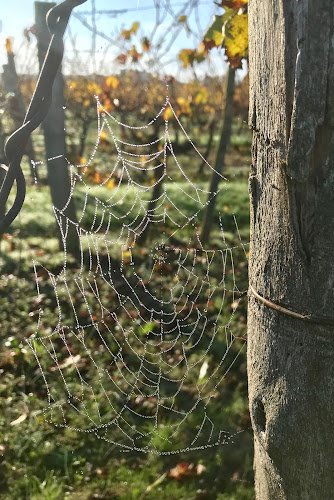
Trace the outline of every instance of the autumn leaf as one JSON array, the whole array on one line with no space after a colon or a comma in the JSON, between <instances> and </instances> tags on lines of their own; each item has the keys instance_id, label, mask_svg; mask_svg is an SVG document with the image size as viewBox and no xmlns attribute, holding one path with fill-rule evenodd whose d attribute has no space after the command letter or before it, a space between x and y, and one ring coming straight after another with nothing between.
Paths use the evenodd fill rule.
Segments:
<instances>
[{"instance_id":1,"label":"autumn leaf","mask_svg":"<svg viewBox=\"0 0 334 500\"><path fill-rule=\"evenodd\" d=\"M129 57L125 54L119 54L116 58L116 60L119 64L124 65L126 62L128 58Z\"/></svg>"},{"instance_id":2,"label":"autumn leaf","mask_svg":"<svg viewBox=\"0 0 334 500\"><path fill-rule=\"evenodd\" d=\"M135 34L137 31L139 27L140 23L138 22L134 22L130 30L131 32L131 34Z\"/></svg>"},{"instance_id":3,"label":"autumn leaf","mask_svg":"<svg viewBox=\"0 0 334 500\"><path fill-rule=\"evenodd\" d=\"M240 67L242 59L248 57L248 14L236 14L226 23L224 33L224 42L223 42L226 52L226 54L231 65L236 68Z\"/></svg>"},{"instance_id":4,"label":"autumn leaf","mask_svg":"<svg viewBox=\"0 0 334 500\"><path fill-rule=\"evenodd\" d=\"M142 40L142 47L144 51L144 52L148 52L150 50L151 44L151 43L147 37L144 37Z\"/></svg>"},{"instance_id":5,"label":"autumn leaf","mask_svg":"<svg viewBox=\"0 0 334 500\"><path fill-rule=\"evenodd\" d=\"M241 67L241 60L248 57L248 14L240 12L234 8L226 8L225 14L218 16L214 16L213 22L205 34L203 41L200 47L200 51L207 55L212 48L222 46L224 47L230 65L236 68Z\"/></svg>"},{"instance_id":6,"label":"autumn leaf","mask_svg":"<svg viewBox=\"0 0 334 500\"><path fill-rule=\"evenodd\" d=\"M138 52L135 45L133 45L131 50L128 53L128 55L132 58L132 62L138 62L138 61L142 56L144 54Z\"/></svg>"},{"instance_id":7,"label":"autumn leaf","mask_svg":"<svg viewBox=\"0 0 334 500\"><path fill-rule=\"evenodd\" d=\"M176 480L180 480L184 478L185 477L201 475L205 470L206 469L204 465L200 464L195 465L191 463L192 464L190 464L186 462L179 462L175 467L170 470L168 476Z\"/></svg>"},{"instance_id":8,"label":"autumn leaf","mask_svg":"<svg viewBox=\"0 0 334 500\"><path fill-rule=\"evenodd\" d=\"M110 144L108 136L108 135L103 129L100 134L100 141L99 141L101 145L105 146L109 146Z\"/></svg>"},{"instance_id":9,"label":"autumn leaf","mask_svg":"<svg viewBox=\"0 0 334 500\"><path fill-rule=\"evenodd\" d=\"M205 39L200 43L199 48L199 53L208 56L210 50L217 46L215 40L211 39L212 40L205 40Z\"/></svg>"},{"instance_id":10,"label":"autumn leaf","mask_svg":"<svg viewBox=\"0 0 334 500\"><path fill-rule=\"evenodd\" d=\"M223 33L218 31L214 31L212 36L212 40L213 40L216 46L220 46L222 43L224 38Z\"/></svg>"},{"instance_id":11,"label":"autumn leaf","mask_svg":"<svg viewBox=\"0 0 334 500\"><path fill-rule=\"evenodd\" d=\"M87 163L87 159L84 157L79 157L79 165L86 165Z\"/></svg>"},{"instance_id":12,"label":"autumn leaf","mask_svg":"<svg viewBox=\"0 0 334 500\"><path fill-rule=\"evenodd\" d=\"M187 16L185 15L181 15L178 20L179 23L183 23L187 21Z\"/></svg>"},{"instance_id":13,"label":"autumn leaf","mask_svg":"<svg viewBox=\"0 0 334 500\"><path fill-rule=\"evenodd\" d=\"M101 174L99 172L94 172L92 179L92 181L96 184L102 183L100 182L102 181Z\"/></svg>"},{"instance_id":14,"label":"autumn leaf","mask_svg":"<svg viewBox=\"0 0 334 500\"><path fill-rule=\"evenodd\" d=\"M219 5L220 7L233 9L235 10L239 10L239 9L244 7L248 4L248 0L222 0Z\"/></svg>"},{"instance_id":15,"label":"autumn leaf","mask_svg":"<svg viewBox=\"0 0 334 500\"><path fill-rule=\"evenodd\" d=\"M164 111L163 115L163 119L168 121L169 120L173 117L173 112L171 108L169 107L171 106L167 106Z\"/></svg>"},{"instance_id":16,"label":"autumn leaf","mask_svg":"<svg viewBox=\"0 0 334 500\"><path fill-rule=\"evenodd\" d=\"M121 37L122 37L126 40L130 40L130 39L137 31L139 27L139 22L135 22L131 25L133 26L128 30L123 29L121 32Z\"/></svg>"},{"instance_id":17,"label":"autumn leaf","mask_svg":"<svg viewBox=\"0 0 334 500\"><path fill-rule=\"evenodd\" d=\"M28 414L24 413L15 420L11 422L10 421L10 426L14 426L18 425L24 421L26 420L27 416L27 415Z\"/></svg>"},{"instance_id":18,"label":"autumn leaf","mask_svg":"<svg viewBox=\"0 0 334 500\"><path fill-rule=\"evenodd\" d=\"M12 43L11 38L6 38L6 48L7 54L13 54L12 47Z\"/></svg>"},{"instance_id":19,"label":"autumn leaf","mask_svg":"<svg viewBox=\"0 0 334 500\"><path fill-rule=\"evenodd\" d=\"M112 178L108 180L105 184L106 187L110 190L114 189L116 185L115 181Z\"/></svg>"},{"instance_id":20,"label":"autumn leaf","mask_svg":"<svg viewBox=\"0 0 334 500\"><path fill-rule=\"evenodd\" d=\"M106 77L105 81L105 85L106 83L107 87L109 87L113 89L117 89L119 87L120 83L120 82L117 77L113 76L108 76L110 77Z\"/></svg>"},{"instance_id":21,"label":"autumn leaf","mask_svg":"<svg viewBox=\"0 0 334 500\"><path fill-rule=\"evenodd\" d=\"M182 97L178 97L176 101L179 106L180 110L179 108L180 113L187 115L190 115L191 113L191 106L190 108L191 103L191 99L186 99Z\"/></svg>"},{"instance_id":22,"label":"autumn leaf","mask_svg":"<svg viewBox=\"0 0 334 500\"><path fill-rule=\"evenodd\" d=\"M195 95L194 101L196 105L203 104L204 104L207 102L208 98L208 92L206 88L204 87L202 87Z\"/></svg>"},{"instance_id":23,"label":"autumn leaf","mask_svg":"<svg viewBox=\"0 0 334 500\"><path fill-rule=\"evenodd\" d=\"M215 15L212 23L206 32L203 38L204 43L206 41L214 42L216 47L217 46L214 38L214 34L217 33L222 33L223 26L227 19L226 13L222 15Z\"/></svg>"}]
</instances>

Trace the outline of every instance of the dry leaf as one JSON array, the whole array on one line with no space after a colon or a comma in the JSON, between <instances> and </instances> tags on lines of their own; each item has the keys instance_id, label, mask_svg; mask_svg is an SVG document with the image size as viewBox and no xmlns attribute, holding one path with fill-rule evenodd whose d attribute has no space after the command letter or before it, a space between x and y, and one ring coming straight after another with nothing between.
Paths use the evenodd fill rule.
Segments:
<instances>
[{"instance_id":1,"label":"dry leaf","mask_svg":"<svg viewBox=\"0 0 334 500\"><path fill-rule=\"evenodd\" d=\"M26 420L27 416L27 414L25 413L23 414L15 420L11 422L10 423L11 426L19 425L21 423Z\"/></svg>"}]
</instances>

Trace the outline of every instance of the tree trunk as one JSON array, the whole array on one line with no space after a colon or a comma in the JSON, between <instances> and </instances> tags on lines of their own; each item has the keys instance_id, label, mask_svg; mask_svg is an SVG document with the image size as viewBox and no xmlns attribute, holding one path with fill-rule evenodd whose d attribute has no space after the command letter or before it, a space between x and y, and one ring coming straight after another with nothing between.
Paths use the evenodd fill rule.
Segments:
<instances>
[{"instance_id":1,"label":"tree trunk","mask_svg":"<svg viewBox=\"0 0 334 500\"><path fill-rule=\"evenodd\" d=\"M142 247L144 246L147 240L151 226L152 220L148 217L156 215L154 213L163 189L163 177L165 166L161 165L160 167L154 170L154 178L155 184L152 190L151 200L147 203L147 213L144 219L143 224L144 228L137 238L138 244ZM167 163L167 156L166 161Z\"/></svg>"},{"instance_id":2,"label":"tree trunk","mask_svg":"<svg viewBox=\"0 0 334 500\"><path fill-rule=\"evenodd\" d=\"M235 87L235 69L229 66L226 82L225 107L223 117L223 123L220 141L219 143L215 165L215 169L212 173L210 185L208 203L206 208L202 227L201 238L201 242L204 246L208 242L211 230L212 223L216 202L216 196L213 195L218 191L219 183L221 179L221 175L224 165L227 148L230 142L233 116L233 98Z\"/></svg>"},{"instance_id":3,"label":"tree trunk","mask_svg":"<svg viewBox=\"0 0 334 500\"><path fill-rule=\"evenodd\" d=\"M70 194L70 183L67 163L65 159L66 155L65 132L64 93L64 82L60 67L53 86L52 100L52 104L48 114L42 125L43 127L47 160L48 180L51 192L52 200L54 207L61 211L67 205L62 215L56 214L62 227L62 231L66 232L66 220L76 222L76 216L74 204L72 200L67 204ZM45 2L35 2L36 33L38 44L38 55L40 68L41 68L48 48L51 36L46 23L46 13L56 4ZM66 239L66 247L68 251L75 253L79 251L79 246L78 235L75 226L71 223L68 224L68 233ZM60 234L62 243L65 244L64 237Z\"/></svg>"},{"instance_id":4,"label":"tree trunk","mask_svg":"<svg viewBox=\"0 0 334 500\"><path fill-rule=\"evenodd\" d=\"M84 154L86 145L86 141L89 129L90 122L87 120L83 120L82 126L82 130L80 138L79 151L79 158L85 157L84 156Z\"/></svg>"},{"instance_id":5,"label":"tree trunk","mask_svg":"<svg viewBox=\"0 0 334 500\"><path fill-rule=\"evenodd\" d=\"M3 131L3 126L1 118L0 120L0 189L5 178L7 170L6 171L7 167L5 163L6 162L6 158L4 156L4 152L5 140L6 136ZM4 217L6 212L6 208L5 204L0 204L0 220ZM1 242L1 237L2 235L0 232L0 240Z\"/></svg>"},{"instance_id":6,"label":"tree trunk","mask_svg":"<svg viewBox=\"0 0 334 500\"><path fill-rule=\"evenodd\" d=\"M211 117L207 128L209 133L209 136L207 144L206 149L203 155L204 159L201 163L198 170L198 175L202 176L204 172L205 167L207 166L206 161L208 161L209 154L210 154L213 143L215 129L216 127L216 123L215 116L214 116L212 117Z\"/></svg>"},{"instance_id":7,"label":"tree trunk","mask_svg":"<svg viewBox=\"0 0 334 500\"><path fill-rule=\"evenodd\" d=\"M255 445L255 484L257 500L271 500L332 500L334 493L334 446L333 439L334 417L334 258L334 49L332 41L334 34L334 3L330 0L313 0L294 2L287 0L251 0L249 6L250 125L254 129L252 170L250 175L251 237L249 272L250 286L248 324L248 360L249 400Z\"/></svg>"}]
</instances>

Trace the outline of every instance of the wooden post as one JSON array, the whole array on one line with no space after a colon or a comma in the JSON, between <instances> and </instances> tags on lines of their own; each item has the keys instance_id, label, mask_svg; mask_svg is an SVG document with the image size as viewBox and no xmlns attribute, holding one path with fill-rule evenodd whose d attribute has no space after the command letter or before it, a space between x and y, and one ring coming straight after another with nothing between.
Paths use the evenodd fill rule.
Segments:
<instances>
[{"instance_id":1,"label":"wooden post","mask_svg":"<svg viewBox=\"0 0 334 500\"><path fill-rule=\"evenodd\" d=\"M257 500L329 500L333 498L334 484L333 464L334 460L333 430L334 426L334 262L333 257L334 237L334 4L332 0L311 0L298 2L287 0L250 0L249 6L250 124L254 132L251 176L249 180L251 213L249 277L250 283L248 318L248 374L249 402L255 442L255 476L256 496Z\"/></svg>"},{"instance_id":2,"label":"wooden post","mask_svg":"<svg viewBox=\"0 0 334 500\"><path fill-rule=\"evenodd\" d=\"M70 185L68 167L66 160L65 125L64 100L64 80L60 68L54 81L52 96L52 104L48 114L42 125L44 133L47 162L48 180L51 192L52 202L56 209L62 210L67 203L70 196ZM51 8L55 6L55 3L43 2L36 1L35 4L35 14L36 34L38 45L38 56L40 68L41 68L48 48L51 37L49 30L46 23L46 14ZM66 241L66 249L74 254L79 251L79 246L78 235L75 226L70 223L68 229L68 235ZM64 211L64 216L59 216L65 230L66 218L76 223L76 215L73 200L71 200Z\"/></svg>"}]
</instances>

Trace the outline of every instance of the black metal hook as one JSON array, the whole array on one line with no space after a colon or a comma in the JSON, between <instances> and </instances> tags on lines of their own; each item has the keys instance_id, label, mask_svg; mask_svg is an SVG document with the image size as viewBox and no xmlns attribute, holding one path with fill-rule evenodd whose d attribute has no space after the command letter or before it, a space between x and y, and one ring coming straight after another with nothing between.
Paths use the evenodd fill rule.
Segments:
<instances>
[{"instance_id":1,"label":"black metal hook","mask_svg":"<svg viewBox=\"0 0 334 500\"><path fill-rule=\"evenodd\" d=\"M5 206L14 183L16 180L16 198L11 208L0 221L0 235L6 230L15 219L19 213L24 202L26 191L26 184L23 172L22 173L21 162L26 145L31 134L42 122L46 116L50 108L52 99L52 87L59 67L63 58L64 48L63 37L73 8L86 2L88 0L65 0L52 8L47 15L47 22L52 36L46 56L25 118L22 126L13 133L6 142L5 153L8 165L8 170L0 190L0 206Z\"/></svg>"}]
</instances>

